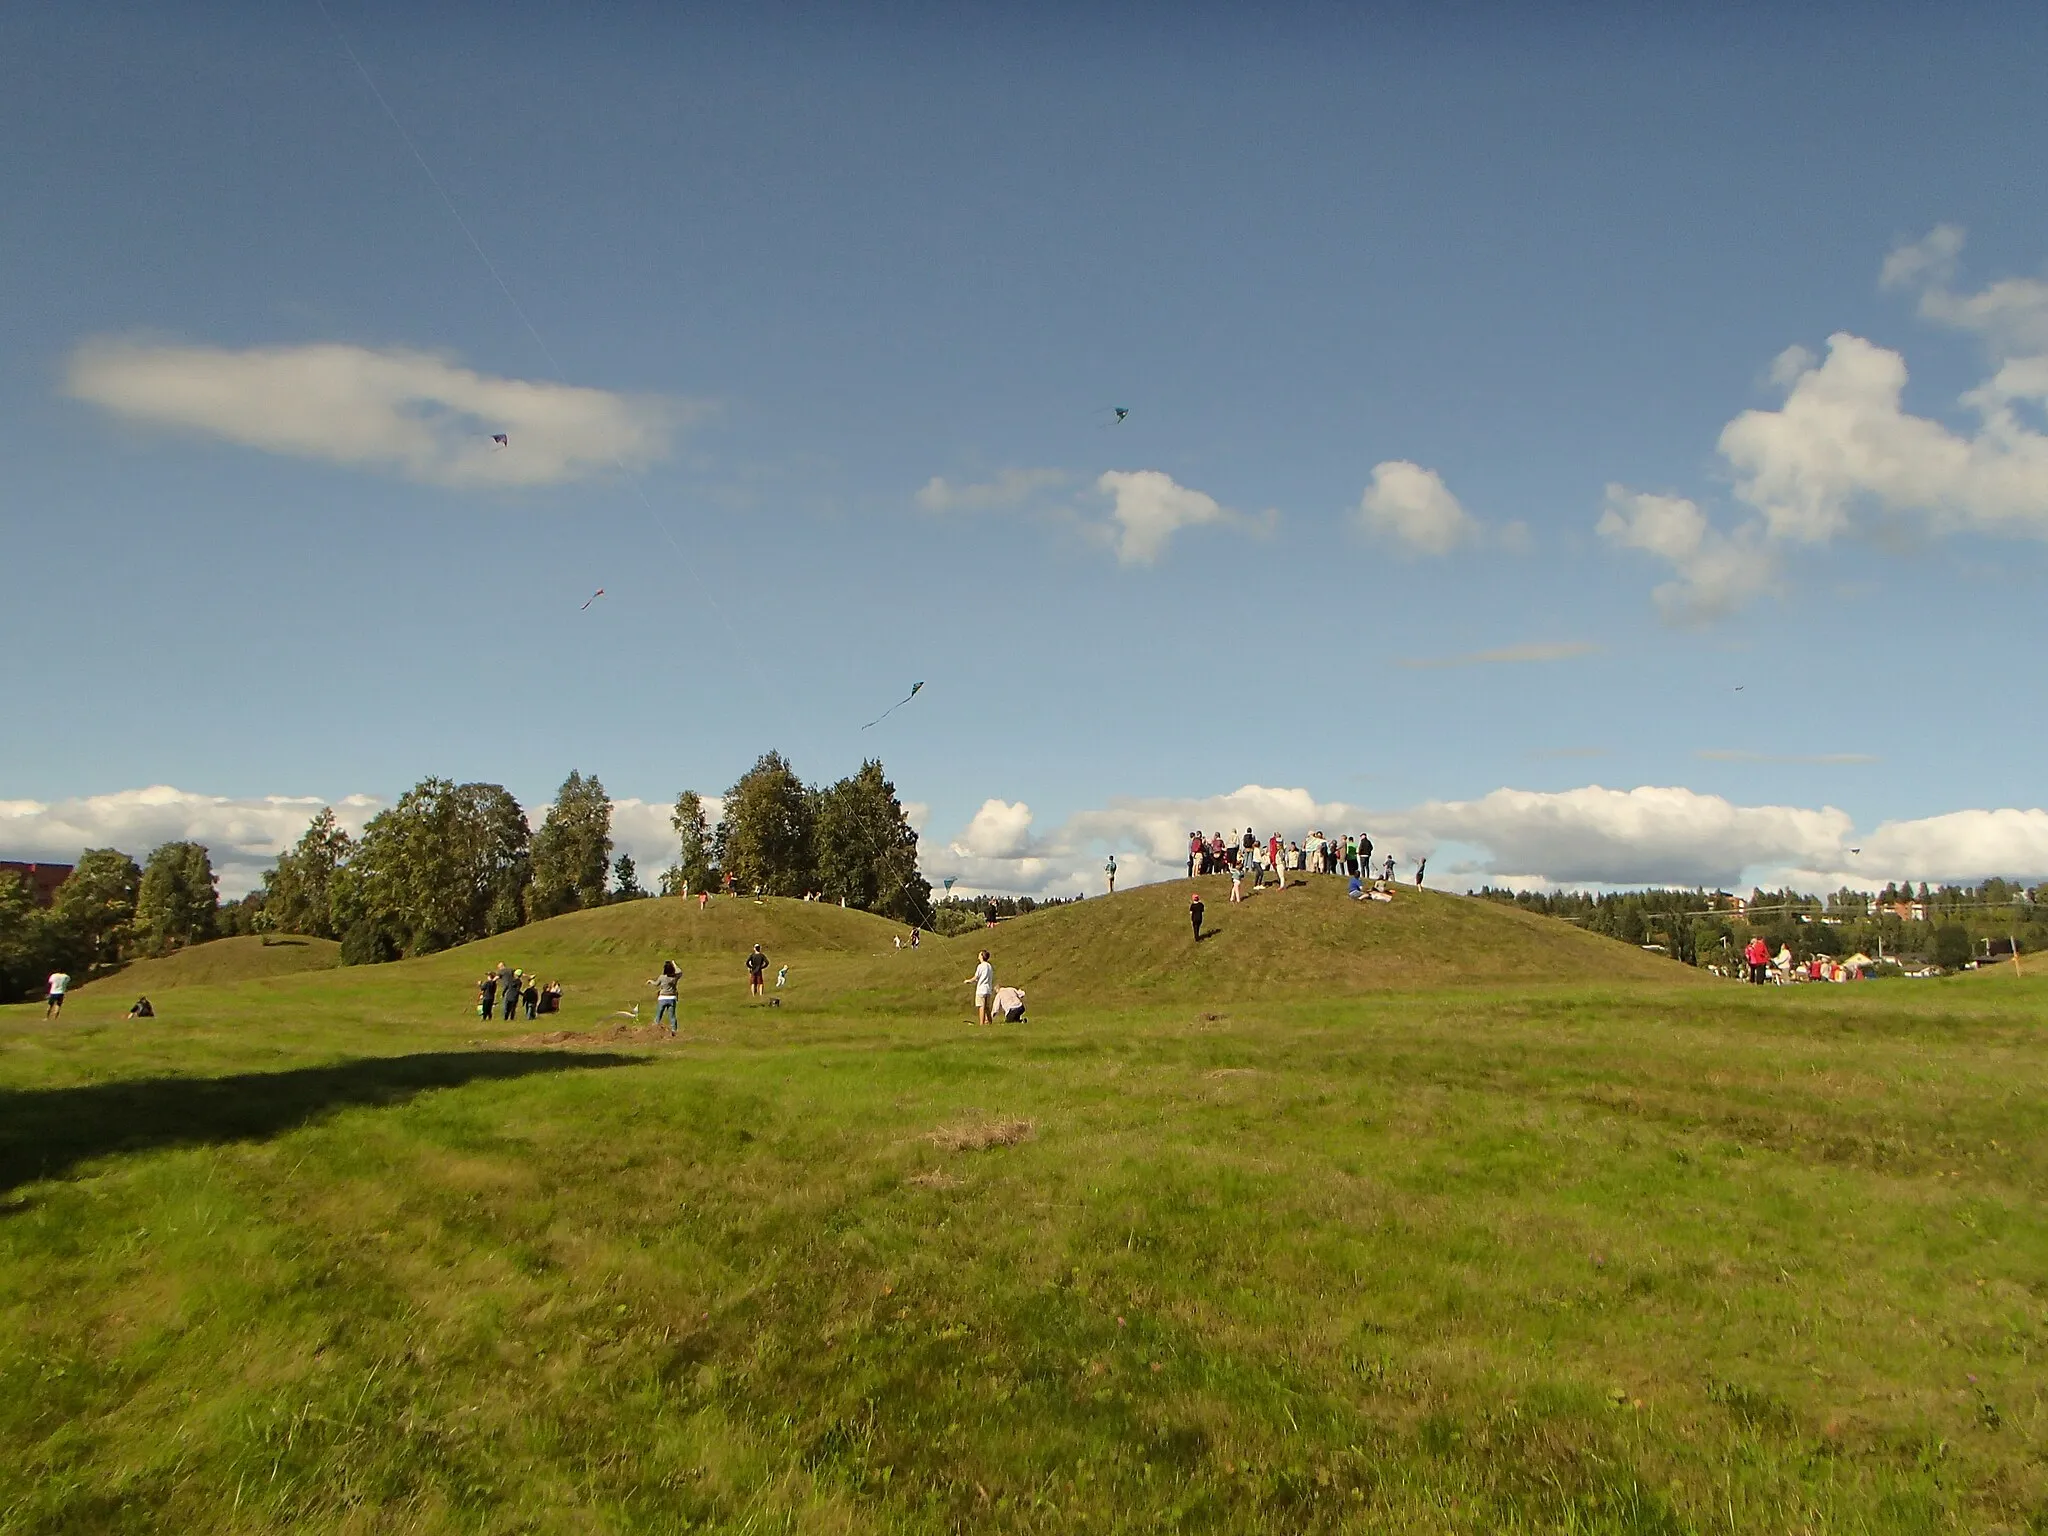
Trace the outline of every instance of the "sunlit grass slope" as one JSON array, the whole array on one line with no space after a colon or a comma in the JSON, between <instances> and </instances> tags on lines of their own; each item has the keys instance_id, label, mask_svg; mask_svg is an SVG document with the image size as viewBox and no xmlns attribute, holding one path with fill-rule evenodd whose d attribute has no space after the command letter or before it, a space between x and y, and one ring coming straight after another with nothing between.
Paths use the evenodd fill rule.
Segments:
<instances>
[{"instance_id":1,"label":"sunlit grass slope","mask_svg":"<svg viewBox=\"0 0 2048 1536\"><path fill-rule=\"evenodd\" d=\"M1783 991L1708 984L1620 946L1554 950L1551 926L1457 927L1479 904L1422 897L1373 972L1337 970L1364 931L1333 891L1218 913L1220 970L1170 980L1185 893L1173 886L1004 924L990 936L1006 978L1037 964L1032 1024L966 1028L959 982L979 935L898 954L890 925L800 904L733 903L711 929L678 903L607 909L420 961L182 989L152 1026L0 1008L0 1532L1126 1532L2025 1533L2048 1529L2048 1049L2048 981L1889 983ZM565 975L572 1027L638 997L663 952L685 959L683 1036L625 1050L524 1048L532 1024L478 1021L469 983L496 959ZM1494 933L1529 976L1500 983L1428 970L1438 933ZM738 960L757 938L793 970L781 1009L750 1004ZM1112 951L1138 971L1094 990Z\"/></svg>"},{"instance_id":2,"label":"sunlit grass slope","mask_svg":"<svg viewBox=\"0 0 2048 1536\"><path fill-rule=\"evenodd\" d=\"M999 980L1026 987L1034 1002L1067 1004L1092 998L1170 995L1315 999L1367 990L1541 982L1697 982L1697 974L1664 958L1546 917L1467 897L1402 887L1390 903L1351 900L1344 880L1321 876L1229 904L1227 878L1165 882L1033 913L948 943L956 967L984 946L995 954ZM1191 892L1198 887L1205 899L1205 938L1195 944L1187 912Z\"/></svg>"},{"instance_id":3,"label":"sunlit grass slope","mask_svg":"<svg viewBox=\"0 0 2048 1536\"><path fill-rule=\"evenodd\" d=\"M104 1002L110 994L154 995L176 988L228 984L335 967L339 962L339 945L330 940L294 935L230 937L196 945L163 958L137 960L89 985L95 990L95 1003Z\"/></svg>"}]
</instances>

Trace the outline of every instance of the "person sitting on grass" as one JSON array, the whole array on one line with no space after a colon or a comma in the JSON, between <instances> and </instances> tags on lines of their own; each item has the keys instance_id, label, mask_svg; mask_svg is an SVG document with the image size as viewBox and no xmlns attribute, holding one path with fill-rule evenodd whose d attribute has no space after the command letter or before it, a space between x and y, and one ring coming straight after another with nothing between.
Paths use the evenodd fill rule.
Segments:
<instances>
[{"instance_id":1,"label":"person sitting on grass","mask_svg":"<svg viewBox=\"0 0 2048 1536\"><path fill-rule=\"evenodd\" d=\"M150 1001L146 996L141 996L131 1008L127 1015L127 1019L150 1018L156 1017Z\"/></svg>"},{"instance_id":2,"label":"person sitting on grass","mask_svg":"<svg viewBox=\"0 0 2048 1536\"><path fill-rule=\"evenodd\" d=\"M560 981L550 981L541 991L538 1011L543 1014L558 1014L560 1010L560 1002L563 989Z\"/></svg>"}]
</instances>

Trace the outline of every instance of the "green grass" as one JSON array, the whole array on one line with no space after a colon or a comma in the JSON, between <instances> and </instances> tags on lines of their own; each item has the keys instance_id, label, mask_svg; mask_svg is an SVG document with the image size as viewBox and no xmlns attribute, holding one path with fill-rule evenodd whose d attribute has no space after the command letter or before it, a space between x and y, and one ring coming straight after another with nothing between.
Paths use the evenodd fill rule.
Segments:
<instances>
[{"instance_id":1,"label":"green grass","mask_svg":"<svg viewBox=\"0 0 2048 1536\"><path fill-rule=\"evenodd\" d=\"M0 1531L1247 1531L1879 1532L2048 1530L2048 1231L2046 979L1764 989L1703 985L1676 967L1527 915L1436 896L1350 909L1326 888L1214 912L1221 934L1194 952L1175 885L1032 916L990 934L1001 976L1032 988L1030 1025L967 1029L963 978L982 935L896 953L876 919L792 903L645 904L574 917L425 961L184 989L154 1025L0 1011ZM515 1048L532 1025L477 1020L468 984L495 959L564 976L571 1030L638 999L662 953L685 958L683 1039L597 1051ZM784 1007L749 1005L739 959L757 935L793 971Z\"/></svg>"},{"instance_id":2,"label":"green grass","mask_svg":"<svg viewBox=\"0 0 2048 1536\"><path fill-rule=\"evenodd\" d=\"M114 995L120 995L123 1014L135 997L196 985L222 985L312 970L332 969L339 964L339 945L332 940L296 935L230 937L200 944L162 958L137 960L74 991L73 1001L92 987L94 1006L110 1006Z\"/></svg>"}]
</instances>

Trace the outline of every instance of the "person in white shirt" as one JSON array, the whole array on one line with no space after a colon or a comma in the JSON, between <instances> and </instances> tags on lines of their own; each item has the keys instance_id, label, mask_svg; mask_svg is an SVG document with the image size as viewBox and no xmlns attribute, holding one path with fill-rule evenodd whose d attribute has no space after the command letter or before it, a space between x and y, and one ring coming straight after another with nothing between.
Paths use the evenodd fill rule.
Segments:
<instances>
[{"instance_id":1,"label":"person in white shirt","mask_svg":"<svg viewBox=\"0 0 2048 1536\"><path fill-rule=\"evenodd\" d=\"M67 973L55 972L49 976L45 1019L60 1016L71 978Z\"/></svg>"},{"instance_id":2,"label":"person in white shirt","mask_svg":"<svg viewBox=\"0 0 2048 1536\"><path fill-rule=\"evenodd\" d=\"M975 988L976 1023L983 1025L991 1023L992 1002L995 989L993 968L989 950L982 950L979 955L979 962L972 977L968 979Z\"/></svg>"}]
</instances>

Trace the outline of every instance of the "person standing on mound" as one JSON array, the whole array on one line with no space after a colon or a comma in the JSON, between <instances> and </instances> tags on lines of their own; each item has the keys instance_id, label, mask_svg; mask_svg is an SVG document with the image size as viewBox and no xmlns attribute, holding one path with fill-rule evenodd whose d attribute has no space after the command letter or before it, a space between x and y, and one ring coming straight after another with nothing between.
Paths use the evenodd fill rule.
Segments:
<instances>
[{"instance_id":1,"label":"person standing on mound","mask_svg":"<svg viewBox=\"0 0 2048 1536\"><path fill-rule=\"evenodd\" d=\"M1198 888L1192 894L1189 910L1195 943L1201 942L1204 913L1204 904Z\"/></svg>"},{"instance_id":2,"label":"person standing on mound","mask_svg":"<svg viewBox=\"0 0 2048 1536\"><path fill-rule=\"evenodd\" d=\"M1108 894L1114 895L1117 867L1116 860L1113 851L1109 856L1105 866Z\"/></svg>"},{"instance_id":3,"label":"person standing on mound","mask_svg":"<svg viewBox=\"0 0 2048 1536\"><path fill-rule=\"evenodd\" d=\"M973 975L968 979L975 988L976 1025L991 1024L992 1004L995 988L993 967L990 952L982 949Z\"/></svg>"},{"instance_id":4,"label":"person standing on mound","mask_svg":"<svg viewBox=\"0 0 2048 1536\"><path fill-rule=\"evenodd\" d=\"M764 995L764 978L769 962L760 945L756 944L746 962L746 966L750 977L750 995L758 997Z\"/></svg>"}]
</instances>

